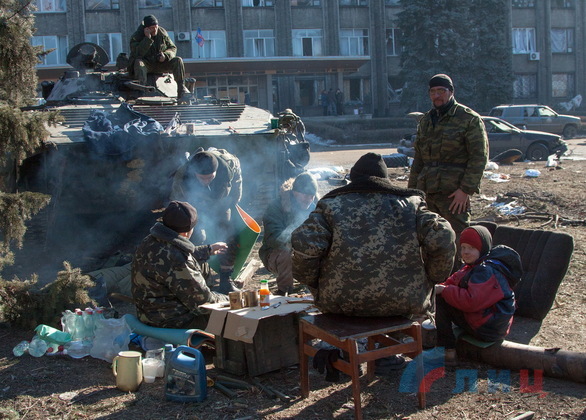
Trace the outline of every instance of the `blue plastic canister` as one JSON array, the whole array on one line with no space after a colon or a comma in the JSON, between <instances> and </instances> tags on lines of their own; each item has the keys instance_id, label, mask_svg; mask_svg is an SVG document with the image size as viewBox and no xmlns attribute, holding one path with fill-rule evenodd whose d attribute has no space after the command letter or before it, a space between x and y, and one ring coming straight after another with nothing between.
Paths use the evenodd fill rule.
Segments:
<instances>
[{"instance_id":1,"label":"blue plastic canister","mask_svg":"<svg viewBox=\"0 0 586 420\"><path fill-rule=\"evenodd\" d=\"M205 400L207 396L207 392L206 369L204 357L199 350L183 345L172 351L166 351L165 357L166 361L165 374L166 381L165 394L167 400L183 402L200 402Z\"/></svg>"}]
</instances>

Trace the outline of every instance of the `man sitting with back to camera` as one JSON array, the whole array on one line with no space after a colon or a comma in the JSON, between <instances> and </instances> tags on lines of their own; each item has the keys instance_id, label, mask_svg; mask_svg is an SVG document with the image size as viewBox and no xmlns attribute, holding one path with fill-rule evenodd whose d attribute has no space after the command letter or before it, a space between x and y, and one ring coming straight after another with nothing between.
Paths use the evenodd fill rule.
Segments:
<instances>
[{"instance_id":1,"label":"man sitting with back to camera","mask_svg":"<svg viewBox=\"0 0 586 420\"><path fill-rule=\"evenodd\" d=\"M183 61L181 57L176 56L177 48L168 35L166 30L158 25L158 19L153 15L147 15L144 19L130 39L130 54L128 67L129 75L138 80L140 84L147 86L147 77L148 73L160 73L171 72L177 84L177 97L180 101L183 96L190 93L184 86L185 72Z\"/></svg>"},{"instance_id":2,"label":"man sitting with back to camera","mask_svg":"<svg viewBox=\"0 0 586 420\"><path fill-rule=\"evenodd\" d=\"M206 261L211 255L224 253L227 247L225 243L220 242L209 245L195 246L189 240L198 221L196 209L188 203L172 201L163 212L162 222L158 222L151 228L150 233L137 248L132 263L132 293L135 303L139 320L148 325L165 328L191 328L206 329L209 315L198 306L207 303L215 303L229 300L226 295L210 291L206 283L206 278L211 273Z\"/></svg>"}]
</instances>

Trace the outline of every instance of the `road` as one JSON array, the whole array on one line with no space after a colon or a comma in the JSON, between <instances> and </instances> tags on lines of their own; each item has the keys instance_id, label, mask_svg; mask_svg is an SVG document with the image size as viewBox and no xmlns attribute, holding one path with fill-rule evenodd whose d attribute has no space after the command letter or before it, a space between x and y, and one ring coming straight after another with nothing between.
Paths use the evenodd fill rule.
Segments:
<instances>
[{"instance_id":1,"label":"road","mask_svg":"<svg viewBox=\"0 0 586 420\"><path fill-rule=\"evenodd\" d=\"M332 146L320 146L319 151L312 151L310 161L306 168L310 169L324 167L341 166L350 169L359 157L368 152L372 152L382 154L391 154L397 152L396 147L390 147L390 145L372 144L366 144L362 145ZM586 137L581 137L567 140L570 157L574 157L586 160Z\"/></svg>"}]
</instances>

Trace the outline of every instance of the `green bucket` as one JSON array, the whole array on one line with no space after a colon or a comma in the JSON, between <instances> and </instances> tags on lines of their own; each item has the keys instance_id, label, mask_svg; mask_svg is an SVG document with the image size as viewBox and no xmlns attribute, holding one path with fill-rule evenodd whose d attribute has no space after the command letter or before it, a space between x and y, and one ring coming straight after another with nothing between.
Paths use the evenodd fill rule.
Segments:
<instances>
[{"instance_id":1,"label":"green bucket","mask_svg":"<svg viewBox=\"0 0 586 420\"><path fill-rule=\"evenodd\" d=\"M261 229L258 223L238 205L235 206L236 211L232 211L232 222L234 225L237 238L237 246L238 248L234 265L233 272L231 276L234 280L237 277L249 256L256 241L260 233ZM217 255L213 255L208 261L209 266L216 272L219 273L220 269L219 257Z\"/></svg>"}]
</instances>

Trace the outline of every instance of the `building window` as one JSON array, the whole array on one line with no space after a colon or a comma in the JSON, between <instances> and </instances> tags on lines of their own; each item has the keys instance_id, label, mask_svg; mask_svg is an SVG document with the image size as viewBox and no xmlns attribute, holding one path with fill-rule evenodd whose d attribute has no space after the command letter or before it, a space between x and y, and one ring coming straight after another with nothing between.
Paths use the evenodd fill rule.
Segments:
<instances>
[{"instance_id":1,"label":"building window","mask_svg":"<svg viewBox=\"0 0 586 420\"><path fill-rule=\"evenodd\" d=\"M68 40L66 36L32 36L32 46L41 46L46 51L54 48L54 50L41 58L41 62L38 66L60 65L67 64L66 60L68 51Z\"/></svg>"},{"instance_id":2,"label":"building window","mask_svg":"<svg viewBox=\"0 0 586 420\"><path fill-rule=\"evenodd\" d=\"M244 30L244 55L248 57L270 57L275 55L275 38L272 29L267 29L263 30Z\"/></svg>"},{"instance_id":3,"label":"building window","mask_svg":"<svg viewBox=\"0 0 586 420\"><path fill-rule=\"evenodd\" d=\"M514 98L535 98L537 95L537 78L536 74L517 74L514 81L513 86L513 92Z\"/></svg>"},{"instance_id":4,"label":"building window","mask_svg":"<svg viewBox=\"0 0 586 420\"><path fill-rule=\"evenodd\" d=\"M91 42L96 44L103 48L108 54L110 63L115 62L116 58L117 58L119 53L123 52L122 43L122 38L121 33L96 33L94 34L86 34L85 39L86 42Z\"/></svg>"},{"instance_id":5,"label":"building window","mask_svg":"<svg viewBox=\"0 0 586 420\"><path fill-rule=\"evenodd\" d=\"M273 0L242 0L242 6L245 7L272 7L273 5Z\"/></svg>"},{"instance_id":6,"label":"building window","mask_svg":"<svg viewBox=\"0 0 586 420\"><path fill-rule=\"evenodd\" d=\"M291 6L294 7L317 7L321 6L321 0L291 0Z\"/></svg>"},{"instance_id":7,"label":"building window","mask_svg":"<svg viewBox=\"0 0 586 420\"><path fill-rule=\"evenodd\" d=\"M512 0L512 7L515 8L534 8L535 6L535 0Z\"/></svg>"},{"instance_id":8,"label":"building window","mask_svg":"<svg viewBox=\"0 0 586 420\"><path fill-rule=\"evenodd\" d=\"M369 54L368 45L368 29L342 29L340 32L340 53L344 56L364 56Z\"/></svg>"},{"instance_id":9,"label":"building window","mask_svg":"<svg viewBox=\"0 0 586 420\"><path fill-rule=\"evenodd\" d=\"M119 0L85 0L86 10L108 10L115 9L115 10L119 9Z\"/></svg>"},{"instance_id":10,"label":"building window","mask_svg":"<svg viewBox=\"0 0 586 420\"><path fill-rule=\"evenodd\" d=\"M572 53L574 46L574 33L572 28L560 28L556 29L551 29L551 45L552 53Z\"/></svg>"},{"instance_id":11,"label":"building window","mask_svg":"<svg viewBox=\"0 0 586 420\"><path fill-rule=\"evenodd\" d=\"M575 6L575 1L573 0L552 0L551 7L554 8L569 8L573 9Z\"/></svg>"},{"instance_id":12,"label":"building window","mask_svg":"<svg viewBox=\"0 0 586 420\"><path fill-rule=\"evenodd\" d=\"M400 0L385 0L385 5L388 6L399 6L400 4Z\"/></svg>"},{"instance_id":13,"label":"building window","mask_svg":"<svg viewBox=\"0 0 586 420\"><path fill-rule=\"evenodd\" d=\"M200 47L198 43L197 32L196 30L191 33L192 45L192 58L214 58L227 57L226 38L226 33L222 30L215 30L203 31L202 29L201 33L203 37L203 46Z\"/></svg>"},{"instance_id":14,"label":"building window","mask_svg":"<svg viewBox=\"0 0 586 420\"><path fill-rule=\"evenodd\" d=\"M536 47L535 28L513 28L513 54L527 54L536 51Z\"/></svg>"},{"instance_id":15,"label":"building window","mask_svg":"<svg viewBox=\"0 0 586 420\"><path fill-rule=\"evenodd\" d=\"M400 55L401 47L399 43L399 36L398 36L400 32L398 28L391 28L386 30L386 37L387 35L386 46L387 56L396 56Z\"/></svg>"},{"instance_id":16,"label":"building window","mask_svg":"<svg viewBox=\"0 0 586 420\"><path fill-rule=\"evenodd\" d=\"M172 6L172 0L139 0L139 8L171 8Z\"/></svg>"},{"instance_id":17,"label":"building window","mask_svg":"<svg viewBox=\"0 0 586 420\"><path fill-rule=\"evenodd\" d=\"M339 0L341 6L368 6L368 0Z\"/></svg>"},{"instance_id":18,"label":"building window","mask_svg":"<svg viewBox=\"0 0 586 420\"><path fill-rule=\"evenodd\" d=\"M37 12L66 12L66 0L36 0Z\"/></svg>"},{"instance_id":19,"label":"building window","mask_svg":"<svg viewBox=\"0 0 586 420\"><path fill-rule=\"evenodd\" d=\"M192 0L191 4L193 8L194 7L223 7L223 1L221 0Z\"/></svg>"},{"instance_id":20,"label":"building window","mask_svg":"<svg viewBox=\"0 0 586 420\"><path fill-rule=\"evenodd\" d=\"M322 45L323 34L321 29L300 29L292 31L293 45L293 56L323 56Z\"/></svg>"},{"instance_id":21,"label":"building window","mask_svg":"<svg viewBox=\"0 0 586 420\"><path fill-rule=\"evenodd\" d=\"M574 96L574 75L567 73L553 73L552 76L552 97L559 98L569 98Z\"/></svg>"}]
</instances>

